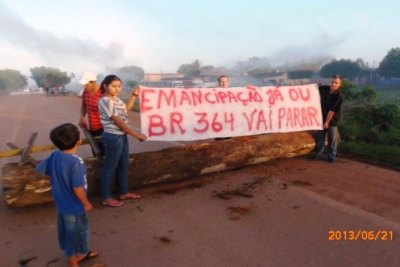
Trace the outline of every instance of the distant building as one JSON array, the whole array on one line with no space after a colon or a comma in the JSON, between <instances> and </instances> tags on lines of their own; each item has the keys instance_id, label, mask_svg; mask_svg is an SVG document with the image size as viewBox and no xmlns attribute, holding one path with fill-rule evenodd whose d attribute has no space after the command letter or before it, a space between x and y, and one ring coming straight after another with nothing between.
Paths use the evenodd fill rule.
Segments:
<instances>
[{"instance_id":1,"label":"distant building","mask_svg":"<svg viewBox=\"0 0 400 267\"><path fill-rule=\"evenodd\" d=\"M144 77L143 81L148 82L158 82L164 80L177 80L182 79L184 78L184 74L176 73L148 73L144 75Z\"/></svg>"}]
</instances>

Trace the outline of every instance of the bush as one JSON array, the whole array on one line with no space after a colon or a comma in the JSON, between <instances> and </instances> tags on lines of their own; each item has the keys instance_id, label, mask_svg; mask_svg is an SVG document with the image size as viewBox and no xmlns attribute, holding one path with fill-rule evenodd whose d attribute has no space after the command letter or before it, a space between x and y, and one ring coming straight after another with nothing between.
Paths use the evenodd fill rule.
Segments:
<instances>
[{"instance_id":1,"label":"bush","mask_svg":"<svg viewBox=\"0 0 400 267\"><path fill-rule=\"evenodd\" d=\"M343 140L359 142L364 142L383 145L400 145L400 106L392 102L389 102L381 104L376 104L377 94L376 90L370 86L366 86L358 92L351 84L346 84L345 88L345 92L350 99L346 99L343 111L342 132L342 136Z\"/></svg>"}]
</instances>

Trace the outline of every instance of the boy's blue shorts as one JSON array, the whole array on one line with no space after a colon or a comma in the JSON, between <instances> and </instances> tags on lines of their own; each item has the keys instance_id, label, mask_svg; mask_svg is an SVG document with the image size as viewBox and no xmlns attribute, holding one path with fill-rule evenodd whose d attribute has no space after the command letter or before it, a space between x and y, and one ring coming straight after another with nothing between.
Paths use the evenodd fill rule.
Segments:
<instances>
[{"instance_id":1,"label":"boy's blue shorts","mask_svg":"<svg viewBox=\"0 0 400 267\"><path fill-rule=\"evenodd\" d=\"M89 252L88 245L88 218L87 214L77 215L69 214L65 214L58 212L58 238L59 244L62 250L64 250L65 255L69 258L76 255L85 255Z\"/></svg>"}]
</instances>

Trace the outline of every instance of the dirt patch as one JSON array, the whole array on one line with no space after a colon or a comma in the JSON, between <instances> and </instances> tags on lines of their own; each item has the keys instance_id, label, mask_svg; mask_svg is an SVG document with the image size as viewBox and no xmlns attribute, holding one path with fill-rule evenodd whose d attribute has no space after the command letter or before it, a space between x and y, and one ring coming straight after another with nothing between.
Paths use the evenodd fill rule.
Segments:
<instances>
[{"instance_id":1,"label":"dirt patch","mask_svg":"<svg viewBox=\"0 0 400 267\"><path fill-rule=\"evenodd\" d=\"M260 186L266 181L272 182L272 178L268 176L255 176L257 177L252 177L253 181L252 181L248 183L244 183L237 188L231 190L213 191L215 197L220 198L218 199L228 200L238 196L241 197L250 198L254 197L253 193L252 191L257 187L255 186Z\"/></svg>"},{"instance_id":2,"label":"dirt patch","mask_svg":"<svg viewBox=\"0 0 400 267\"><path fill-rule=\"evenodd\" d=\"M232 207L228 207L229 214L229 218L232 220L236 220L241 218L241 216L245 215L252 211L253 209L253 207L249 206L230 206Z\"/></svg>"},{"instance_id":3,"label":"dirt patch","mask_svg":"<svg viewBox=\"0 0 400 267\"><path fill-rule=\"evenodd\" d=\"M236 196L252 198L254 196L246 189L233 189L235 190L230 190L214 191L215 196L220 199L227 200L234 198Z\"/></svg>"},{"instance_id":4,"label":"dirt patch","mask_svg":"<svg viewBox=\"0 0 400 267\"><path fill-rule=\"evenodd\" d=\"M19 266L22 267L27 267L31 261L33 261L37 259L37 257L35 256L33 257L32 257L25 259L21 259L19 262Z\"/></svg>"},{"instance_id":5,"label":"dirt patch","mask_svg":"<svg viewBox=\"0 0 400 267\"><path fill-rule=\"evenodd\" d=\"M159 237L160 242L166 244L168 244L172 242L170 238L164 236L160 236L162 237Z\"/></svg>"},{"instance_id":6,"label":"dirt patch","mask_svg":"<svg viewBox=\"0 0 400 267\"><path fill-rule=\"evenodd\" d=\"M313 186L313 184L308 181L302 180L295 180L291 182L292 185L299 186Z\"/></svg>"},{"instance_id":7,"label":"dirt patch","mask_svg":"<svg viewBox=\"0 0 400 267\"><path fill-rule=\"evenodd\" d=\"M205 182L191 182L187 183L184 182L180 183L174 183L162 185L162 187L154 190L152 190L148 193L151 195L163 194L164 195L173 195L179 192L197 189L202 187L205 186Z\"/></svg>"},{"instance_id":8,"label":"dirt patch","mask_svg":"<svg viewBox=\"0 0 400 267\"><path fill-rule=\"evenodd\" d=\"M60 260L58 257L57 259L53 259L53 260L47 262L46 265L46 266L50 266L49 267L54 263L61 261Z\"/></svg>"}]
</instances>

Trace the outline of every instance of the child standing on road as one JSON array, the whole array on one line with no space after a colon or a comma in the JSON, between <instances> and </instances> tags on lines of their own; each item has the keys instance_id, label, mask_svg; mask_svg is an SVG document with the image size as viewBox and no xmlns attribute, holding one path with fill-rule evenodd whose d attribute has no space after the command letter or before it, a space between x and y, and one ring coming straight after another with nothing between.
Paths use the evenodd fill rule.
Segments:
<instances>
[{"instance_id":1,"label":"child standing on road","mask_svg":"<svg viewBox=\"0 0 400 267\"><path fill-rule=\"evenodd\" d=\"M75 155L77 148L80 146L81 142L78 128L74 124L67 123L59 126L53 129L50 134L50 139L59 150L55 151L37 167L37 171L44 175L50 176L50 180L52 187L52 194L55 200L58 212L58 242L68 259L70 267L78 267L79 263L87 259L99 256L98 251L89 251L88 246L88 219L87 212L92 210L93 206L86 197L87 184L86 179L86 166L83 160L79 157Z\"/></svg>"},{"instance_id":2,"label":"child standing on road","mask_svg":"<svg viewBox=\"0 0 400 267\"><path fill-rule=\"evenodd\" d=\"M122 200L133 199L137 199L141 197L140 195L128 192L128 176L129 154L129 147L127 135L131 135L142 141L148 138L143 134L135 131L129 127L129 122L127 112L127 108L124 102L118 97L122 89L122 83L120 78L115 75L107 75L104 79L100 86L101 90L105 93L99 102L99 109L101 122L104 128L102 137L105 148L105 158L103 166L101 186L102 196L102 206L118 207L123 204ZM115 171L119 190L119 200L111 198L111 182ZM136 89L128 103L129 109L133 106L134 101L138 94Z\"/></svg>"}]
</instances>

